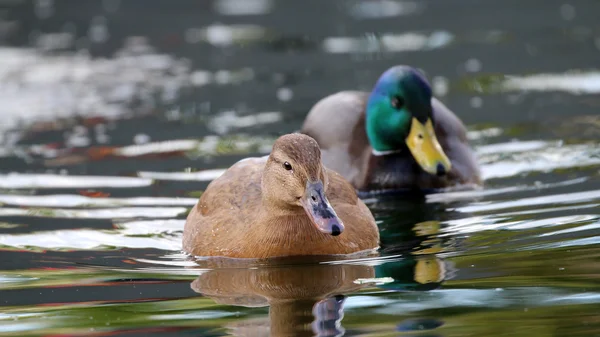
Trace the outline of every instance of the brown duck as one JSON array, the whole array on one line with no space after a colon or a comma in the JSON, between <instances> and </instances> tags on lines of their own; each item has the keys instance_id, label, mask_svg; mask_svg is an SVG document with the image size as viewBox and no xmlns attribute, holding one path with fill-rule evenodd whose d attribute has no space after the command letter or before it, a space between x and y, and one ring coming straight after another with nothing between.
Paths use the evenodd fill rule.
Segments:
<instances>
[{"instance_id":1,"label":"brown duck","mask_svg":"<svg viewBox=\"0 0 600 337\"><path fill-rule=\"evenodd\" d=\"M301 132L314 138L319 144L323 153L323 164L343 176L359 191L433 190L458 185L467 187L481 184L479 168L466 136L466 130L460 119L442 103L432 96L429 83L419 71L407 66L395 66L383 73L371 92L343 91L328 96L316 103L306 117Z\"/></svg>"},{"instance_id":2,"label":"brown duck","mask_svg":"<svg viewBox=\"0 0 600 337\"><path fill-rule=\"evenodd\" d=\"M183 240L183 250L197 256L220 256L240 258L266 258L280 256L347 254L377 248L379 241L379 233L371 212L357 196L351 185L339 174L324 167L321 162L321 153L317 142L309 136L298 134L288 134L277 139L269 156L260 158L247 158L236 163L218 178L212 181L189 214L185 224Z\"/></svg>"}]
</instances>

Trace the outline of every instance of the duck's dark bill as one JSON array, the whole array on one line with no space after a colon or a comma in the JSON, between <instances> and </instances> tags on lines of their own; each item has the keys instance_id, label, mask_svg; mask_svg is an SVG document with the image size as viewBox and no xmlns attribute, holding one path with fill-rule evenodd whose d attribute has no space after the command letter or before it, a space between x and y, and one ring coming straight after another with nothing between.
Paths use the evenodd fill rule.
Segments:
<instances>
[{"instance_id":1,"label":"duck's dark bill","mask_svg":"<svg viewBox=\"0 0 600 337\"><path fill-rule=\"evenodd\" d=\"M324 192L323 184L320 180L316 182L307 182L305 194L301 201L301 203L311 221L319 231L336 236L342 233L344 229L344 225L327 199Z\"/></svg>"},{"instance_id":2,"label":"duck's dark bill","mask_svg":"<svg viewBox=\"0 0 600 337\"><path fill-rule=\"evenodd\" d=\"M427 119L424 125L413 116L409 135L406 139L406 143L414 158L423 170L431 174L441 176L446 174L451 169L451 165L450 161L444 152L436 137L431 119Z\"/></svg>"}]
</instances>

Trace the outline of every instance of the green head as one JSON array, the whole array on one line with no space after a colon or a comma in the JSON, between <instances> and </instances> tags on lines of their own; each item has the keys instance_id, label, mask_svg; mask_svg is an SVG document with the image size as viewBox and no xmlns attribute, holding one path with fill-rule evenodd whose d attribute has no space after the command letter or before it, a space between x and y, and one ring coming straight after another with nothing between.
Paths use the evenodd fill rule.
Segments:
<instances>
[{"instance_id":1,"label":"green head","mask_svg":"<svg viewBox=\"0 0 600 337\"><path fill-rule=\"evenodd\" d=\"M431 88L425 77L415 69L407 66L396 66L389 69L381 75L370 95L366 110L366 130L369 141L373 149L378 152L396 151L408 147L413 157L424 171L432 174L443 175L450 170L451 164L436 138L433 125L431 98Z\"/></svg>"}]
</instances>

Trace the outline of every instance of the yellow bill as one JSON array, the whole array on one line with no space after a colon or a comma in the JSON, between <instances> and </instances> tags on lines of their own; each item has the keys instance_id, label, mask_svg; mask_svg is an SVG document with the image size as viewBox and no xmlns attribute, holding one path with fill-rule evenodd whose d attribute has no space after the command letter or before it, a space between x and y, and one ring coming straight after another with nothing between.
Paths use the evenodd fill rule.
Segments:
<instances>
[{"instance_id":1,"label":"yellow bill","mask_svg":"<svg viewBox=\"0 0 600 337\"><path fill-rule=\"evenodd\" d=\"M426 256L418 257L414 272L414 280L420 284L437 283L441 282L445 279L446 275L446 270L444 262L438 258L434 255L430 255Z\"/></svg>"},{"instance_id":2,"label":"yellow bill","mask_svg":"<svg viewBox=\"0 0 600 337\"><path fill-rule=\"evenodd\" d=\"M431 119L428 119L424 125L413 116L409 135L406 139L406 143L414 158L423 170L431 174L440 176L446 174L451 168L451 163L443 150L436 137L433 127Z\"/></svg>"}]
</instances>

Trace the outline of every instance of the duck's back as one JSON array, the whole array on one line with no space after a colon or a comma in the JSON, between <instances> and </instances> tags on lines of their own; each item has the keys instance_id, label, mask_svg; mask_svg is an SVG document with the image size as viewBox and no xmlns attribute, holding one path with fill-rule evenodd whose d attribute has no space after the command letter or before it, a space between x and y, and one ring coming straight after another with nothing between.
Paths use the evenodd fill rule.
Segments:
<instances>
[{"instance_id":1,"label":"duck's back","mask_svg":"<svg viewBox=\"0 0 600 337\"><path fill-rule=\"evenodd\" d=\"M301 132L310 136L315 139L321 148L323 165L339 173L354 185L365 179L366 159L370 152L369 142L365 130L365 107L370 93L359 91L342 91L326 97L317 102L309 112L302 127Z\"/></svg>"},{"instance_id":2,"label":"duck's back","mask_svg":"<svg viewBox=\"0 0 600 337\"><path fill-rule=\"evenodd\" d=\"M189 214L185 224L183 244L183 249L196 255L209 255L213 252L225 253L222 247L236 247L232 242L238 241L242 242L245 231L243 227L251 225L262 200L261 189L261 176L268 156L257 158L247 158L236 163L220 176L211 182Z\"/></svg>"}]
</instances>

